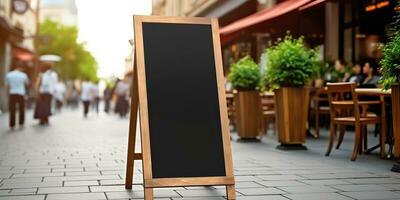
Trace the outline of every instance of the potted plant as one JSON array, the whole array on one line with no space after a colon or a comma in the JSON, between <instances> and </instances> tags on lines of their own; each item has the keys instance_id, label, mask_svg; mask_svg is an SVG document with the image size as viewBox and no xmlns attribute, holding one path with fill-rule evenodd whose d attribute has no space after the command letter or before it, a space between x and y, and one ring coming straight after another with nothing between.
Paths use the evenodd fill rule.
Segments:
<instances>
[{"instance_id":1,"label":"potted plant","mask_svg":"<svg viewBox=\"0 0 400 200\"><path fill-rule=\"evenodd\" d=\"M397 153L400 152L400 28L396 28L398 29L394 29L393 35L391 37L389 42L384 46L383 51L383 57L381 61L383 77L381 81L384 90L391 89L392 101L393 125L393 130L395 139L394 150L396 159L400 157L400 155ZM397 23L400 23L400 13L397 18ZM400 172L400 166L398 166L397 171Z\"/></svg>"},{"instance_id":2,"label":"potted plant","mask_svg":"<svg viewBox=\"0 0 400 200\"><path fill-rule=\"evenodd\" d=\"M309 92L310 88L304 86L308 85L314 74L318 57L316 51L312 49L306 48L302 37L296 39L288 34L283 40L279 40L276 44L267 50L268 54L268 60L265 77L275 90L276 114L276 118L280 145L276 148L283 149L307 149L304 145L306 136L306 125L308 116L309 104Z\"/></svg>"},{"instance_id":3,"label":"potted plant","mask_svg":"<svg viewBox=\"0 0 400 200\"><path fill-rule=\"evenodd\" d=\"M257 89L260 83L261 77L260 71L258 66L250 57L246 56L235 63L231 65L230 72L228 76L228 80L232 83L232 86L237 92L234 99L236 112L235 111L236 127L238 134L241 139L255 139L259 134L259 129L261 121L261 105L259 93Z\"/></svg>"}]
</instances>

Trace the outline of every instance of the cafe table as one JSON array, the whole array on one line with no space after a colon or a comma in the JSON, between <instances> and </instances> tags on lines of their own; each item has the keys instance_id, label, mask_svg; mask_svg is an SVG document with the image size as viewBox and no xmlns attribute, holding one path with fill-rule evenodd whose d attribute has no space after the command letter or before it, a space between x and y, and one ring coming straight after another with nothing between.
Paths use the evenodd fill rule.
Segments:
<instances>
[{"instance_id":1,"label":"cafe table","mask_svg":"<svg viewBox=\"0 0 400 200\"><path fill-rule=\"evenodd\" d=\"M390 98L392 93L390 89L385 91L380 88L358 88L354 91L360 96L374 96L381 97L385 98L386 97ZM393 154L397 157L400 153L400 135L399 130L394 130L393 128L393 135L394 143L395 144L391 144L390 153L391 151L392 149L392 145L394 145L393 152ZM384 106L382 110L382 125L386 126L387 121L386 120L386 112L385 105L382 106ZM392 113L392 115L396 115L400 115L400 113ZM391 153L386 156L391 157ZM398 106L396 105L391 105L394 106ZM394 116L392 117L395 118ZM394 121L393 124L395 123Z\"/></svg>"}]
</instances>

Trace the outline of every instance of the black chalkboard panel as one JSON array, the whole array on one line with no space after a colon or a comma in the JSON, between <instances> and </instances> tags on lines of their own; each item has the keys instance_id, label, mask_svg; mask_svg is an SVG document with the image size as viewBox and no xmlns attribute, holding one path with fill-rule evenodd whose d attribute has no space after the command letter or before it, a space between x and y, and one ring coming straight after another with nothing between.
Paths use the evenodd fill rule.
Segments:
<instances>
[{"instance_id":1,"label":"black chalkboard panel","mask_svg":"<svg viewBox=\"0 0 400 200\"><path fill-rule=\"evenodd\" d=\"M153 178L207 177L226 176L218 95L211 25L197 24L150 23L143 23L143 40L147 94L151 157Z\"/></svg>"}]
</instances>

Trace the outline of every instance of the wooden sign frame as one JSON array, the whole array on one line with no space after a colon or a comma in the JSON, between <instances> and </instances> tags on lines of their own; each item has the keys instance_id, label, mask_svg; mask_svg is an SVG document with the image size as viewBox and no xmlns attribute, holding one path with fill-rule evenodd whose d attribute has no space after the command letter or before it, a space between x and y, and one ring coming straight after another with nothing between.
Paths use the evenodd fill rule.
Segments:
<instances>
[{"instance_id":1,"label":"wooden sign frame","mask_svg":"<svg viewBox=\"0 0 400 200\"><path fill-rule=\"evenodd\" d=\"M126 178L125 186L128 190L132 188L134 165L134 160L142 160L143 172L143 176L144 196L145 200L153 200L153 188L168 187L191 186L201 186L222 185L226 186L227 199L236 199L235 187L230 141L229 123L227 113L221 50L220 46L219 27L217 19L179 17L149 16L134 16L135 47L134 60L134 71L132 99L129 134L127 159ZM219 104L221 125L222 141L224 154L225 172L225 176L209 177L177 178L153 178L152 173L150 138L148 115L145 64L142 23L162 23L185 24L194 24L211 25L217 85ZM137 115L138 109L140 110L141 146L141 153L135 152Z\"/></svg>"}]
</instances>

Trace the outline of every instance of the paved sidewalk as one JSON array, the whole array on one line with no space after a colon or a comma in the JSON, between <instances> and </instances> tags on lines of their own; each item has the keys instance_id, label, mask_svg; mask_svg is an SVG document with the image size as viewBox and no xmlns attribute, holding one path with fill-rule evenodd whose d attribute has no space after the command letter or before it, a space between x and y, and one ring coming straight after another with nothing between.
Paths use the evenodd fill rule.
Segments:
<instances>
[{"instance_id":1,"label":"paved sidewalk","mask_svg":"<svg viewBox=\"0 0 400 200\"><path fill-rule=\"evenodd\" d=\"M121 199L143 199L143 189L141 185L140 163L138 161L135 176L136 184L131 191L126 191L123 185L125 172L126 149L129 119L121 119L116 116L101 114L97 116L92 114L85 120L80 112L65 111L64 113L54 116L49 127L39 127L31 119L32 113L27 113L28 122L23 130L8 131L6 115L0 115L0 199L24 200ZM291 199L295 200L308 199L338 200L357 199L400 199L400 174L391 173L390 169L394 162L380 159L376 152L372 155L361 155L355 163L350 161L353 140L351 131L346 137L342 149L333 151L330 157L324 157L325 148L327 141L327 131L323 131L322 138L316 140L309 138L306 144L309 150L305 151L282 151L274 149L277 144L275 136L271 134L258 143L252 143L232 142L237 195L239 200L276 200ZM224 187L186 187L184 188L168 188L155 190L155 196L161 199L211 199L224 199ZM369 141L372 146L377 140L371 133Z\"/></svg>"}]
</instances>

